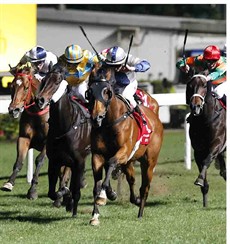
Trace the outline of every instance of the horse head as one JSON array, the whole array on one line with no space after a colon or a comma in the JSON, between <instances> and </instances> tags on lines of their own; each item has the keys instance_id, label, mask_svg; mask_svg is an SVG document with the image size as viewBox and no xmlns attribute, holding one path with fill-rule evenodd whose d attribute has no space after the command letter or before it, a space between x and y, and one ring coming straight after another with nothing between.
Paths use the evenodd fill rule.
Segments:
<instances>
[{"instance_id":1,"label":"horse head","mask_svg":"<svg viewBox=\"0 0 230 244\"><path fill-rule=\"evenodd\" d=\"M198 74L192 76L191 80L187 83L186 92L186 103L190 106L191 112L192 112L194 116L199 116L203 111L204 105L206 101L206 97L208 93L211 89L211 83L209 82L207 82L207 73L205 72Z\"/></svg>"},{"instance_id":2,"label":"horse head","mask_svg":"<svg viewBox=\"0 0 230 244\"><path fill-rule=\"evenodd\" d=\"M38 94L37 95L35 101L39 108L42 109L43 109L50 104L51 99L53 95L57 90L59 87L61 83L64 78L65 68L61 67L61 66L57 64L55 65L54 65L52 69L45 77L43 81L44 84L42 88Z\"/></svg>"},{"instance_id":3,"label":"horse head","mask_svg":"<svg viewBox=\"0 0 230 244\"><path fill-rule=\"evenodd\" d=\"M106 81L110 83L112 85L114 85L116 81L115 78L115 69L113 67L109 66L104 63L96 63L93 68L91 73L89 77L89 86L93 83L95 82Z\"/></svg>"},{"instance_id":4,"label":"horse head","mask_svg":"<svg viewBox=\"0 0 230 244\"><path fill-rule=\"evenodd\" d=\"M33 101L35 96L35 92L36 92L40 84L39 79L38 81L34 75L34 70L29 62L17 68L14 79L13 80L11 86L11 102L8 108L9 114L13 116L14 118L18 118L21 112L22 113L25 107L26 109Z\"/></svg>"},{"instance_id":5,"label":"horse head","mask_svg":"<svg viewBox=\"0 0 230 244\"><path fill-rule=\"evenodd\" d=\"M86 98L89 102L89 109L94 128L95 127L100 127L102 124L102 122L106 115L108 108L109 105L114 94L112 87L107 81L98 81L100 82L95 82L91 84L89 88L86 92Z\"/></svg>"}]
</instances>

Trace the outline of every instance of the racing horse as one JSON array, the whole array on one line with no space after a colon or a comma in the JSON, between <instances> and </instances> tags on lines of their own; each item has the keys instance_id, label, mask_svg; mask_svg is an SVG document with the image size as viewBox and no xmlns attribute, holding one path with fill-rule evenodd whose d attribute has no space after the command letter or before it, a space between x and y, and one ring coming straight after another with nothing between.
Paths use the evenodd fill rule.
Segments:
<instances>
[{"instance_id":1,"label":"racing horse","mask_svg":"<svg viewBox=\"0 0 230 244\"><path fill-rule=\"evenodd\" d=\"M53 201L64 196L71 202L67 203L66 211L71 211L74 218L77 214L77 209L81 194L81 188L84 187L84 174L86 157L90 154L90 142L91 124L90 117L85 107L74 99L73 99L67 88L58 101L52 102L52 97L59 87L64 78L65 68L63 68L59 65L55 65L49 74L48 73L45 79L45 85L38 94L36 98L36 102L41 109L43 109L50 104L49 132L47 138L47 154L49 161L48 171L49 183L49 188L48 195ZM59 170L62 164L71 168L71 178L70 189L64 187L56 192L56 184ZM117 196L115 194L111 189L109 193L112 199Z\"/></svg>"},{"instance_id":2,"label":"racing horse","mask_svg":"<svg viewBox=\"0 0 230 244\"><path fill-rule=\"evenodd\" d=\"M201 187L201 190L203 198L203 207L208 207L208 197L209 185L207 179L207 170L214 159L218 162L220 169L220 174L226 181L226 170L224 152L226 148L226 111L214 96L213 92L213 85L210 81L206 82L207 71L194 75L187 84L186 91L186 102L189 104L191 112L188 121L190 123L189 132L192 146L194 150L194 157L199 170L199 175L194 184Z\"/></svg>"},{"instance_id":3,"label":"racing horse","mask_svg":"<svg viewBox=\"0 0 230 244\"><path fill-rule=\"evenodd\" d=\"M41 110L35 105L34 101L35 95L40 86L40 81L35 78L34 73L34 69L32 68L30 63L25 63L27 64L21 66L14 70L14 78L11 85L11 102L8 108L9 113L12 117L17 118L20 116L19 127L19 135L17 141L17 157L13 167L13 171L7 182L3 186L0 190L7 191L12 191L14 186L17 175L23 166L23 162L30 148L33 148L41 152L36 156L35 162L36 168L32 178L31 185L27 193L27 199L36 199L38 196L36 187L37 187L40 169L44 163L45 158L46 154L46 146L45 146L48 129L49 108L48 106L45 110Z\"/></svg>"},{"instance_id":4,"label":"racing horse","mask_svg":"<svg viewBox=\"0 0 230 244\"><path fill-rule=\"evenodd\" d=\"M158 105L154 99L153 103L157 107L139 105L146 116L147 125L144 129L140 117L138 121L134 118L134 112L122 97L115 94L113 89L114 77L114 69L110 68L101 69L102 67L95 71L98 75L93 74L90 78L90 86L86 93L86 97L89 101L89 110L91 115L92 125L91 140L92 162L92 166L94 178L94 205L90 225L99 225L99 205L106 205L106 191L112 173L118 167L122 167L122 172L126 175L126 179L129 185L130 191L130 202L139 206L138 218L142 217L153 175L153 171L156 166L163 139L163 127L158 115L157 111ZM139 196L136 196L134 192L135 174L133 163L136 160L140 162L142 181L140 189ZM105 164L108 168L102 184L102 170ZM141 133L145 131L145 136Z\"/></svg>"}]
</instances>

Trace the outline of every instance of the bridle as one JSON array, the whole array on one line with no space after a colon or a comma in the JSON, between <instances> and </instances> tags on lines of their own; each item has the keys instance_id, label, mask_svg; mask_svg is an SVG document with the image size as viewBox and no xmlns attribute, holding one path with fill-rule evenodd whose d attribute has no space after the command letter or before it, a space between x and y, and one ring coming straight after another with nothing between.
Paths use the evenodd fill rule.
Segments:
<instances>
[{"instance_id":1,"label":"bridle","mask_svg":"<svg viewBox=\"0 0 230 244\"><path fill-rule=\"evenodd\" d=\"M34 104L34 101L31 105L30 103L29 105L30 99L31 101L32 91L33 86L36 90L36 87L34 83L33 82L33 78L31 74L19 73L17 73L15 77L16 81L18 80L22 80L18 77L27 77L29 82L28 90L24 100L23 99L24 103L24 108L26 109ZM28 88L24 89L24 92L26 89Z\"/></svg>"},{"instance_id":2,"label":"bridle","mask_svg":"<svg viewBox=\"0 0 230 244\"><path fill-rule=\"evenodd\" d=\"M193 98L196 98L197 97L201 99L201 104L199 105L201 110L202 110L205 103L205 100L206 94L203 96L197 93L196 93L192 95L190 99L190 107L192 106L192 102ZM195 75L190 79L192 80L194 78L199 77L205 79L205 81L207 80L206 76L201 74L197 74ZM200 114L194 114L194 116L198 116Z\"/></svg>"}]
</instances>

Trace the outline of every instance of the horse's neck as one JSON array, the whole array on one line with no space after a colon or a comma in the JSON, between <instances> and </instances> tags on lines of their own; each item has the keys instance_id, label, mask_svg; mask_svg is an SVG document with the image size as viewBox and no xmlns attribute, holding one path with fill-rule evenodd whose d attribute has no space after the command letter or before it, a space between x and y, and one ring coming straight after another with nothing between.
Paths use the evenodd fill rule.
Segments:
<instances>
[{"instance_id":1,"label":"horse's neck","mask_svg":"<svg viewBox=\"0 0 230 244\"><path fill-rule=\"evenodd\" d=\"M65 93L55 104L55 109L51 112L53 112L52 115L53 115L51 119L53 119L55 124L59 126L58 127L62 133L69 129L73 122L72 122L74 118L73 109L70 99L67 93Z\"/></svg>"},{"instance_id":2,"label":"horse's neck","mask_svg":"<svg viewBox=\"0 0 230 244\"><path fill-rule=\"evenodd\" d=\"M112 97L114 98L112 98L108 107L107 116L107 120L110 122L112 122L121 117L127 110L127 108L124 102L115 96Z\"/></svg>"}]
</instances>

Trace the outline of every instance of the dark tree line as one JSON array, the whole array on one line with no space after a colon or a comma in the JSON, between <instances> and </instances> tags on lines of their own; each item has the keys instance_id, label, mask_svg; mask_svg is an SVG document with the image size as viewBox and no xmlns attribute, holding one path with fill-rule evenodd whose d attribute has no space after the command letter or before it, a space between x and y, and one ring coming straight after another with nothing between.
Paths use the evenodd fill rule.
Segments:
<instances>
[{"instance_id":1,"label":"dark tree line","mask_svg":"<svg viewBox=\"0 0 230 244\"><path fill-rule=\"evenodd\" d=\"M181 17L198 18L212 19L221 20L226 20L226 4L121 4L63 4L59 4L53 5L51 4L47 5L39 4L38 7L52 7L60 9L60 8L69 9L88 10L108 12L112 12L117 13L117 12L124 13L129 13L136 14L134 13L150 15L169 16Z\"/></svg>"}]
</instances>

